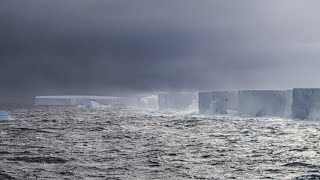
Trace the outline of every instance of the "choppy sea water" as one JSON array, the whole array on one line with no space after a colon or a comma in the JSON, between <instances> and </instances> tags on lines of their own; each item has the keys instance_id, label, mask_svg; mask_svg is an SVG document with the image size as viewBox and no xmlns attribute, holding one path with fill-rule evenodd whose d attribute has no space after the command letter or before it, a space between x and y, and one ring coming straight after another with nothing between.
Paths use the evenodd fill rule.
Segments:
<instances>
[{"instance_id":1,"label":"choppy sea water","mask_svg":"<svg viewBox=\"0 0 320 180\"><path fill-rule=\"evenodd\" d=\"M222 116L202 116L195 114L166 113L120 109L90 110L61 107L7 107L6 109L17 119L13 121L0 122L0 179L298 179L320 179L320 122L298 121L289 119L269 118L246 118Z\"/></svg>"}]
</instances>

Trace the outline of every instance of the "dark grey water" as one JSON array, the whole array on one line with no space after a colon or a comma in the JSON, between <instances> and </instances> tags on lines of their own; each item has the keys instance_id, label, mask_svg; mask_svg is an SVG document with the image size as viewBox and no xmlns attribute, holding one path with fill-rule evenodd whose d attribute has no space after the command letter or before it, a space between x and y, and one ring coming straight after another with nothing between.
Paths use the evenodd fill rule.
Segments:
<instances>
[{"instance_id":1,"label":"dark grey water","mask_svg":"<svg viewBox=\"0 0 320 180\"><path fill-rule=\"evenodd\" d=\"M320 179L320 123L271 118L236 118L219 116L215 117L206 117L193 114L163 114L156 112L146 112L120 109L100 110L87 110L72 108L9 107L11 113L18 120L0 123L0 179Z\"/></svg>"}]
</instances>

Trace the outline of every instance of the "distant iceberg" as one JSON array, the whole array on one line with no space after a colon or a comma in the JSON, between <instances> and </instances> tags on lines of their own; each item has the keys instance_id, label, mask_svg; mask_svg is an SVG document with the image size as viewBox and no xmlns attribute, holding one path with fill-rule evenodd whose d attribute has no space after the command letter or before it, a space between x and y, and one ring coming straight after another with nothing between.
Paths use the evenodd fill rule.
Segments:
<instances>
[{"instance_id":1,"label":"distant iceberg","mask_svg":"<svg viewBox=\"0 0 320 180\"><path fill-rule=\"evenodd\" d=\"M76 106L90 103L92 101L105 105L113 105L117 104L118 105L122 104L121 105L125 103L123 97L122 97L102 96L36 96L35 99L35 105L40 106Z\"/></svg>"},{"instance_id":2,"label":"distant iceberg","mask_svg":"<svg viewBox=\"0 0 320 180\"><path fill-rule=\"evenodd\" d=\"M283 117L287 116L290 111L289 109L288 111L288 106L290 106L291 97L290 96L290 91L265 90L245 90L243 91L239 91L239 111L240 115L247 115L257 117L269 116L274 117Z\"/></svg>"},{"instance_id":3,"label":"distant iceberg","mask_svg":"<svg viewBox=\"0 0 320 180\"><path fill-rule=\"evenodd\" d=\"M198 93L199 99L199 113L202 114L212 115L215 114L223 114L238 115L258 117L268 116L283 117L291 117L292 90L285 91L275 90L242 90L240 91L223 91L201 92Z\"/></svg>"}]
</instances>

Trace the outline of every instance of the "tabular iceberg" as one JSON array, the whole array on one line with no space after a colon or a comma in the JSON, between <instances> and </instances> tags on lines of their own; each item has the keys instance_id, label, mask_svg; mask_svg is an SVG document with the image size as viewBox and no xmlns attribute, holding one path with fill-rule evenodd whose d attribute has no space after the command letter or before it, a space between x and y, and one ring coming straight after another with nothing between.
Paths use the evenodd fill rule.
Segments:
<instances>
[{"instance_id":1,"label":"tabular iceberg","mask_svg":"<svg viewBox=\"0 0 320 180\"><path fill-rule=\"evenodd\" d=\"M228 112L234 111L234 112L238 110L238 92L236 91L215 91L211 92L200 92L198 93L199 99L198 103L199 111L200 114L228 114Z\"/></svg>"},{"instance_id":2,"label":"tabular iceberg","mask_svg":"<svg viewBox=\"0 0 320 180\"><path fill-rule=\"evenodd\" d=\"M159 110L163 111L168 110L187 110L196 103L198 98L197 95L198 94L158 94L158 96Z\"/></svg>"},{"instance_id":3,"label":"tabular iceberg","mask_svg":"<svg viewBox=\"0 0 320 180\"><path fill-rule=\"evenodd\" d=\"M257 117L270 116L284 117L285 116L285 112L288 107L288 101L290 101L290 95L288 95L288 93L290 94L290 91L285 91L265 90L245 90L243 91L239 91L239 112L241 115L245 115Z\"/></svg>"},{"instance_id":4,"label":"tabular iceberg","mask_svg":"<svg viewBox=\"0 0 320 180\"><path fill-rule=\"evenodd\" d=\"M320 119L320 89L312 88L295 88L294 90L293 88L293 93L292 98L293 96L292 109L292 116L293 118L304 119L313 119L317 120Z\"/></svg>"},{"instance_id":5,"label":"tabular iceberg","mask_svg":"<svg viewBox=\"0 0 320 180\"><path fill-rule=\"evenodd\" d=\"M124 98L120 97L100 96L36 96L35 99L35 105L42 106L76 106L85 104L89 104L92 101L105 105L124 104Z\"/></svg>"}]
</instances>

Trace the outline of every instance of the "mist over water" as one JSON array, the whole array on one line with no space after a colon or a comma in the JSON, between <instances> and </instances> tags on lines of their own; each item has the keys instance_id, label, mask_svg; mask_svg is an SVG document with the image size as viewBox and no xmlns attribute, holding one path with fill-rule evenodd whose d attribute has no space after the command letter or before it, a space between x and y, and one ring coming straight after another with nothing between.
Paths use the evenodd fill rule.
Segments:
<instances>
[{"instance_id":1,"label":"mist over water","mask_svg":"<svg viewBox=\"0 0 320 180\"><path fill-rule=\"evenodd\" d=\"M319 122L305 121L276 118L251 118L224 116L202 116L195 113L166 113L155 111L147 111L128 109L106 109L100 110L58 107L1 107L8 109L16 119L15 121L0 122L0 179L143 179L306 179L319 178L320 156L319 132L320 128Z\"/></svg>"}]
</instances>

